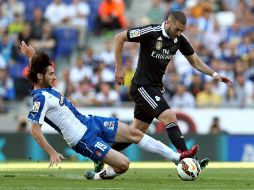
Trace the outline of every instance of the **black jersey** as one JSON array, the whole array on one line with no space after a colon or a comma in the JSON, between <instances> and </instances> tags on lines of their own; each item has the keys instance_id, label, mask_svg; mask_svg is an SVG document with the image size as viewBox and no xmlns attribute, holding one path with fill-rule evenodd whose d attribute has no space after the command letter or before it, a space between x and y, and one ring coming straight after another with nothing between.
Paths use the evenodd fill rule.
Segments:
<instances>
[{"instance_id":1,"label":"black jersey","mask_svg":"<svg viewBox=\"0 0 254 190\"><path fill-rule=\"evenodd\" d=\"M127 31L127 37L130 42L140 42L140 49L137 69L132 80L132 83L139 86L142 85L149 85L162 87L162 78L165 72L167 66L169 62L179 49L183 55L191 55L195 52L185 37L182 35L174 39L169 38L167 35L164 28L164 22L162 25L154 24L142 27L133 28Z\"/></svg>"}]
</instances>

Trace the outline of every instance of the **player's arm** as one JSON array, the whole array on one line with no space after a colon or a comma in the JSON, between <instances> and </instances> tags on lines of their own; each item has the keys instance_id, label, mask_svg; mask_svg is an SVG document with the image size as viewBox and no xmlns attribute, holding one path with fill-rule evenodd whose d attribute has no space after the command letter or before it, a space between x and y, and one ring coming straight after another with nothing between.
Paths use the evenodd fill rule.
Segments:
<instances>
[{"instance_id":1,"label":"player's arm","mask_svg":"<svg viewBox=\"0 0 254 190\"><path fill-rule=\"evenodd\" d=\"M41 130L41 125L37 123L32 123L31 129L31 133L33 137L37 142L43 149L43 150L47 152L50 157L50 163L49 167L51 167L55 164L57 165L63 159L65 159L63 155L59 153L48 143Z\"/></svg>"},{"instance_id":2,"label":"player's arm","mask_svg":"<svg viewBox=\"0 0 254 190\"><path fill-rule=\"evenodd\" d=\"M23 40L20 45L21 52L28 58L30 63L31 63L31 60L33 56L35 53L35 49L31 46L30 45L28 46Z\"/></svg>"},{"instance_id":3,"label":"player's arm","mask_svg":"<svg viewBox=\"0 0 254 190\"><path fill-rule=\"evenodd\" d=\"M125 41L128 41L127 34L127 30L120 33L115 36L115 46L114 50L115 60L115 77L117 84L122 85L124 85L124 70L122 64L122 58L123 46Z\"/></svg>"},{"instance_id":4,"label":"player's arm","mask_svg":"<svg viewBox=\"0 0 254 190\"><path fill-rule=\"evenodd\" d=\"M231 86L232 82L226 77L220 75L211 68L200 59L196 54L195 52L194 54L187 56L185 55L186 58L193 67L199 71L212 77L219 81L226 83L229 86Z\"/></svg>"}]
</instances>

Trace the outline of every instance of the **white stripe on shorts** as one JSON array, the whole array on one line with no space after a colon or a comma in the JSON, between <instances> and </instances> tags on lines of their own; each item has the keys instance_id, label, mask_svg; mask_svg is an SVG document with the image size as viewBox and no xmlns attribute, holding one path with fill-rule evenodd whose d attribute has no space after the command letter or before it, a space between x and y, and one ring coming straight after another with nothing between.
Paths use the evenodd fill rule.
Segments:
<instances>
[{"instance_id":1,"label":"white stripe on shorts","mask_svg":"<svg viewBox=\"0 0 254 190\"><path fill-rule=\"evenodd\" d=\"M138 90L143 97L149 104L154 110L158 105L157 104L146 91L143 87L139 88L138 89Z\"/></svg>"}]
</instances>

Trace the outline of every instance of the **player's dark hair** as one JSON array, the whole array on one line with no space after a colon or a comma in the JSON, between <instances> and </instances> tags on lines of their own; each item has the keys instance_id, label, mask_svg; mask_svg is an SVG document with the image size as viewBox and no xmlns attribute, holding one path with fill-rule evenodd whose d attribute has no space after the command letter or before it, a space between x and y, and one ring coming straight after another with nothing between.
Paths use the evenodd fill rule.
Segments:
<instances>
[{"instance_id":1,"label":"player's dark hair","mask_svg":"<svg viewBox=\"0 0 254 190\"><path fill-rule=\"evenodd\" d=\"M27 78L29 82L29 83L34 84L38 82L37 74L39 73L43 75L45 75L48 66L52 65L49 57L46 53L41 51L42 52L36 52L34 56L32 57L31 62L30 70L29 70Z\"/></svg>"},{"instance_id":2,"label":"player's dark hair","mask_svg":"<svg viewBox=\"0 0 254 190\"><path fill-rule=\"evenodd\" d=\"M187 19L184 13L180 11L173 11L172 13L171 11L168 17L168 21L170 19L174 21L178 21L182 24L185 25L187 21Z\"/></svg>"}]
</instances>

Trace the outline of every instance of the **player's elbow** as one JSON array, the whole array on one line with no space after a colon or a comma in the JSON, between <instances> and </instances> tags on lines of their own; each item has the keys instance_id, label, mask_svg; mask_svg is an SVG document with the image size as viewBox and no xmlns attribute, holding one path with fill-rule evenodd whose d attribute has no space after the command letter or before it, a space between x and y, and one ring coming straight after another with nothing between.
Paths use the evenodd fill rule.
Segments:
<instances>
[{"instance_id":1,"label":"player's elbow","mask_svg":"<svg viewBox=\"0 0 254 190\"><path fill-rule=\"evenodd\" d=\"M118 43L124 43L124 41L127 41L127 31L124 31L115 35L115 42Z\"/></svg>"}]
</instances>

